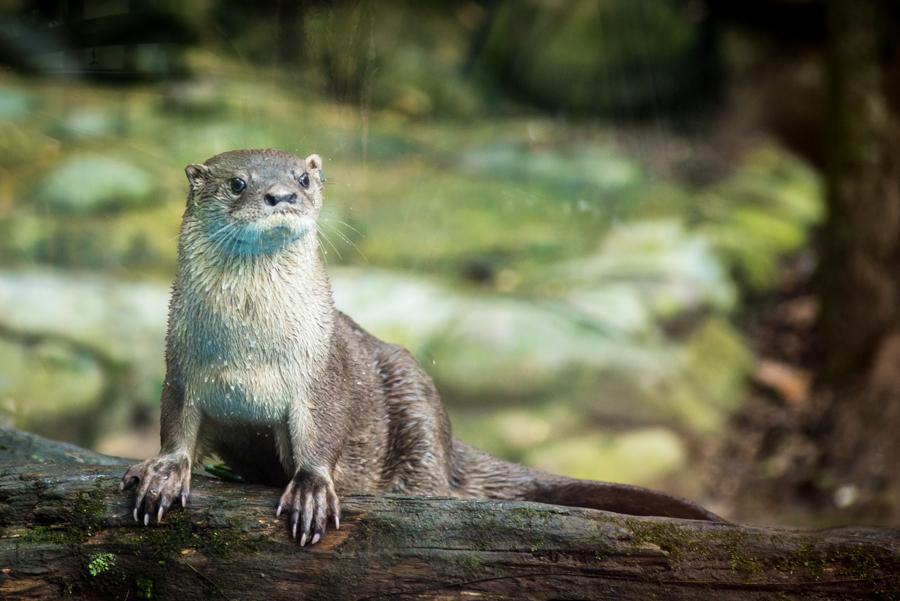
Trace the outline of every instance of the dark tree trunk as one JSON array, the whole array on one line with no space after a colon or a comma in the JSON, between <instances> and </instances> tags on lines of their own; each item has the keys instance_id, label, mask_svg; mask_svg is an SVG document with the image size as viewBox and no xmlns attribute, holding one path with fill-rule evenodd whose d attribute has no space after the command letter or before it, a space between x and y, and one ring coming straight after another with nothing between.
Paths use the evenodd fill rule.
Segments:
<instances>
[{"instance_id":1,"label":"dark tree trunk","mask_svg":"<svg viewBox=\"0 0 900 601\"><path fill-rule=\"evenodd\" d=\"M840 384L868 370L883 341L897 329L900 309L900 160L900 136L897 99L890 92L891 69L896 50L889 47L886 28L889 16L879 0L833 0L831 4L828 63L830 90L827 190L829 214L823 252L822 274L824 309L824 331L827 348L827 373L830 381Z\"/></svg>"},{"instance_id":2,"label":"dark tree trunk","mask_svg":"<svg viewBox=\"0 0 900 601\"><path fill-rule=\"evenodd\" d=\"M284 521L273 517L277 490L198 477L188 510L174 509L163 525L140 526L131 519L129 496L118 491L118 480L127 462L14 431L0 430L0 599L263 599L438 599L480 597L494 599L842 599L895 598L900 592L900 532L875 529L841 529L813 532L656 518L633 518L598 511L519 502L478 502L443 499L362 496L345 498L342 526L313 547L302 548L289 537Z\"/></svg>"},{"instance_id":3,"label":"dark tree trunk","mask_svg":"<svg viewBox=\"0 0 900 601\"><path fill-rule=\"evenodd\" d=\"M900 519L900 348L900 94L900 62L896 3L883 0L831 0L829 7L828 76L829 82L829 113L827 189L829 214L822 248L820 272L822 307L824 420L817 426L824 448L820 480L831 481L835 490L841 487L859 497L855 512L870 519Z\"/></svg>"}]
</instances>

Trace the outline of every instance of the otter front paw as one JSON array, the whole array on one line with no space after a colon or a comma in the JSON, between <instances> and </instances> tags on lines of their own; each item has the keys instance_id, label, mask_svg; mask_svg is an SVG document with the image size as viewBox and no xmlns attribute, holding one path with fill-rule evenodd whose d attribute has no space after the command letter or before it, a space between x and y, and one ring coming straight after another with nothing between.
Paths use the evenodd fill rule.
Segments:
<instances>
[{"instance_id":1,"label":"otter front paw","mask_svg":"<svg viewBox=\"0 0 900 601\"><path fill-rule=\"evenodd\" d=\"M182 506L186 506L190 491L191 463L187 454L165 454L144 461L131 467L122 478L120 489L125 490L139 482L133 513L134 520L138 522L142 513L144 525L148 525L152 516L155 514L159 523L163 516L175 499L180 497Z\"/></svg>"},{"instance_id":2,"label":"otter front paw","mask_svg":"<svg viewBox=\"0 0 900 601\"><path fill-rule=\"evenodd\" d=\"M297 538L298 526L300 531L300 545L304 546L309 539L313 545L317 543L324 534L329 513L333 516L335 528L340 529L340 505L331 478L322 472L304 469L299 469L282 494L275 516L281 516L282 510L291 509L291 529L293 538Z\"/></svg>"}]
</instances>

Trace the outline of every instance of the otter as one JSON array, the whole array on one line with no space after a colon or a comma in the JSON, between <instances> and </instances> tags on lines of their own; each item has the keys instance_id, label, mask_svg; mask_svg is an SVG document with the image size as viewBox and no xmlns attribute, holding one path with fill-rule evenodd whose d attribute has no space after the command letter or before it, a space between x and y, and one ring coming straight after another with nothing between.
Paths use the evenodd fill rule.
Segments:
<instances>
[{"instance_id":1,"label":"otter","mask_svg":"<svg viewBox=\"0 0 900 601\"><path fill-rule=\"evenodd\" d=\"M161 396L161 448L158 455L133 466L122 476L121 489L136 486L133 519L159 522L174 503L189 504L192 466L200 452L214 452L245 481L284 487L275 514L289 513L290 534L302 544L320 542L330 517L336 529L340 527L340 496L352 493L396 493L478 499L522 500L599 509L622 513L710 520L721 519L694 503L645 488L552 475L492 457L453 438L450 424L432 380L405 349L379 340L334 307L330 284L319 253L317 221L323 202L322 158L315 153L302 160L285 152L267 149L229 151L185 168L190 187L179 236L177 275L172 288L166 343L166 374Z\"/></svg>"}]
</instances>

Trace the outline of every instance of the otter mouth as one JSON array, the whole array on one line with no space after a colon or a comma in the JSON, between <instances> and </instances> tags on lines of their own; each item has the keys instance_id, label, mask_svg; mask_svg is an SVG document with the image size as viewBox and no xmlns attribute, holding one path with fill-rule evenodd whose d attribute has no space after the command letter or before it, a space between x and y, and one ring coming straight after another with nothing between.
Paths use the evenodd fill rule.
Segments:
<instances>
[{"instance_id":1,"label":"otter mouth","mask_svg":"<svg viewBox=\"0 0 900 601\"><path fill-rule=\"evenodd\" d=\"M262 217L253 222L251 227L254 232L261 236L282 237L287 237L294 236L299 237L306 233L310 228L310 220L301 212L297 209L291 208L284 208Z\"/></svg>"},{"instance_id":2,"label":"otter mouth","mask_svg":"<svg viewBox=\"0 0 900 601\"><path fill-rule=\"evenodd\" d=\"M227 253L246 256L251 255L270 255L293 244L305 236L314 227L303 218L299 211L287 209L270 214L248 223L238 228L230 242L226 244L225 249Z\"/></svg>"},{"instance_id":3,"label":"otter mouth","mask_svg":"<svg viewBox=\"0 0 900 601\"><path fill-rule=\"evenodd\" d=\"M303 214L301 210L295 205L277 205L276 207L272 208L270 214L261 218L260 221L264 221L266 218L281 215L289 215L301 217Z\"/></svg>"}]
</instances>

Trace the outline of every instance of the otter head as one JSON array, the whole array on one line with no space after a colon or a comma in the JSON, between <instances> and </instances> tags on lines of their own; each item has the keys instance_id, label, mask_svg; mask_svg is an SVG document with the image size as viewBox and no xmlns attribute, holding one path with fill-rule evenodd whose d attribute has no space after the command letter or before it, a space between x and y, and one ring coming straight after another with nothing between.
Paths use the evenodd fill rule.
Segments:
<instances>
[{"instance_id":1,"label":"otter head","mask_svg":"<svg viewBox=\"0 0 900 601\"><path fill-rule=\"evenodd\" d=\"M202 164L189 164L185 170L191 186L186 216L191 222L189 236L200 236L201 240L192 239L227 255L270 255L291 246L308 235L315 235L316 220L322 207L323 197L322 161L319 155L313 154L304 159L276 150L237 150L216 155Z\"/></svg>"}]
</instances>

